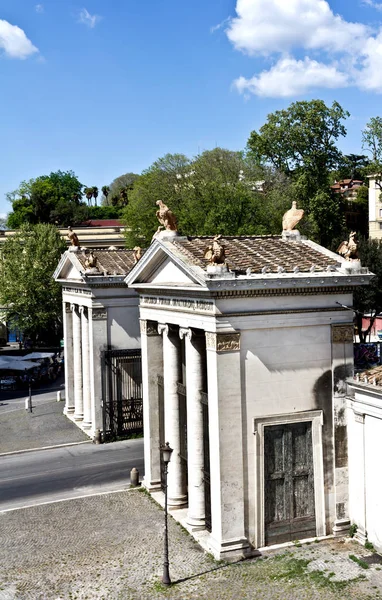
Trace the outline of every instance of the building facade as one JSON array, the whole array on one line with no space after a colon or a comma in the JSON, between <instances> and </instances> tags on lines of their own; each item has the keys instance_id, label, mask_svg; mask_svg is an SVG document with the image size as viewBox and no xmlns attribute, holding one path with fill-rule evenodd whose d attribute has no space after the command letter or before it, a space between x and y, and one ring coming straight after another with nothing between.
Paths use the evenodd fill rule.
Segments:
<instances>
[{"instance_id":1,"label":"building facade","mask_svg":"<svg viewBox=\"0 0 382 600\"><path fill-rule=\"evenodd\" d=\"M64 253L54 275L55 280L61 284L63 289L63 314L65 357L65 413L92 437L97 430L103 431L102 397L103 375L103 354L109 349L133 349L140 348L140 338L138 314L138 298L134 290L128 289L123 281L135 263L134 251L130 250L94 250L92 262L96 267L88 267L89 255L75 246Z\"/></svg>"},{"instance_id":2,"label":"building facade","mask_svg":"<svg viewBox=\"0 0 382 600\"><path fill-rule=\"evenodd\" d=\"M344 308L352 305L352 294L355 287L367 283L370 277L357 261L349 262L313 243L293 236L223 238L227 264L211 265L204 257L214 241L210 238L162 237L154 241L143 257L126 278L127 286L138 293L140 309L145 436L145 469L144 484L151 493L160 497L164 479L159 447L167 441L174 450L169 466L168 483L169 505L203 546L219 558L248 555L265 546L297 539L344 533L349 526L346 410L346 379L353 372L353 327L350 312Z\"/></svg>"}]
</instances>

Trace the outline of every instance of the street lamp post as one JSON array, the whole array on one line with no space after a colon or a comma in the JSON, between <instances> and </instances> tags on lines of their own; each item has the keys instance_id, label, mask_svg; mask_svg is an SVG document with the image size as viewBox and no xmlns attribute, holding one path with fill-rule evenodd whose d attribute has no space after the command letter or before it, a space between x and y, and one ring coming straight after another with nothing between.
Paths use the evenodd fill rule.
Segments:
<instances>
[{"instance_id":1,"label":"street lamp post","mask_svg":"<svg viewBox=\"0 0 382 600\"><path fill-rule=\"evenodd\" d=\"M166 444L161 446L160 449L165 467L165 504L164 511L165 519L164 542L163 574L162 579L162 583L167 586L171 584L171 581L169 573L169 566L168 543L168 519L167 500L168 496L167 491L167 484L168 464L170 461L173 450L167 441Z\"/></svg>"}]
</instances>

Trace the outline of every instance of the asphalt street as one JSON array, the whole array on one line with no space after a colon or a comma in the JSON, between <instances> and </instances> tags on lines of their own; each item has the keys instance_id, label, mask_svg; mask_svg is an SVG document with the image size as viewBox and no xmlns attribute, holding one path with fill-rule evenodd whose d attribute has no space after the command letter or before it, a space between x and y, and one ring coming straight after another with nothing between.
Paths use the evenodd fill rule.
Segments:
<instances>
[{"instance_id":1,"label":"asphalt street","mask_svg":"<svg viewBox=\"0 0 382 600\"><path fill-rule=\"evenodd\" d=\"M125 489L129 486L131 469L136 466L142 478L144 471L143 448L143 439L136 439L101 445L87 444L54 449L35 451L9 456L3 456L0 460L0 512L7 510L71 498L75 498L98 493Z\"/></svg>"}]
</instances>

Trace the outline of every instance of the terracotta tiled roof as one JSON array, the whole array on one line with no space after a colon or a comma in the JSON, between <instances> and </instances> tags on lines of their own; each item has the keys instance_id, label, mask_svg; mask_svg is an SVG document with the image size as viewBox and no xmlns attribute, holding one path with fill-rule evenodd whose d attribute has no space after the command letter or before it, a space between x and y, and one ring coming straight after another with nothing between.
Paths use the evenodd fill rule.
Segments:
<instances>
[{"instance_id":1,"label":"terracotta tiled roof","mask_svg":"<svg viewBox=\"0 0 382 600\"><path fill-rule=\"evenodd\" d=\"M133 250L127 249L109 250L95 249L92 250L93 254L97 259L97 267L101 276L102 274L109 275L126 275L131 271L135 264ZM86 260L88 253L77 252L76 256L85 270L86 268Z\"/></svg>"},{"instance_id":2,"label":"terracotta tiled roof","mask_svg":"<svg viewBox=\"0 0 382 600\"><path fill-rule=\"evenodd\" d=\"M325 271L327 267L335 267L340 265L340 256L337 262L334 258L316 250L303 242L291 242L283 241L281 236L228 236L221 239L220 243L225 246L226 259L230 270L243 274L249 267L253 273L261 273L265 266L268 273L277 273L280 266L287 272L293 272L297 266L301 272L309 272L313 264L317 271ZM213 243L213 237L189 237L185 240L175 240L174 245L185 257L188 261L197 266L205 268L209 262L203 257L207 247Z\"/></svg>"}]
</instances>

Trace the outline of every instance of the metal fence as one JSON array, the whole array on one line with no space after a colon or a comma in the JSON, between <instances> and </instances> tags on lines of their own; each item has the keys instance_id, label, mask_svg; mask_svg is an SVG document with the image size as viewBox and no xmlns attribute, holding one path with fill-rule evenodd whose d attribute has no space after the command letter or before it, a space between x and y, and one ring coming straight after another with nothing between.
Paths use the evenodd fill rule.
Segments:
<instances>
[{"instance_id":1,"label":"metal fence","mask_svg":"<svg viewBox=\"0 0 382 600\"><path fill-rule=\"evenodd\" d=\"M143 410L142 387L141 354L141 349L136 350L108 350L103 352L102 359L102 373L103 425L104 437L106 441L114 439L143 433Z\"/></svg>"}]
</instances>

